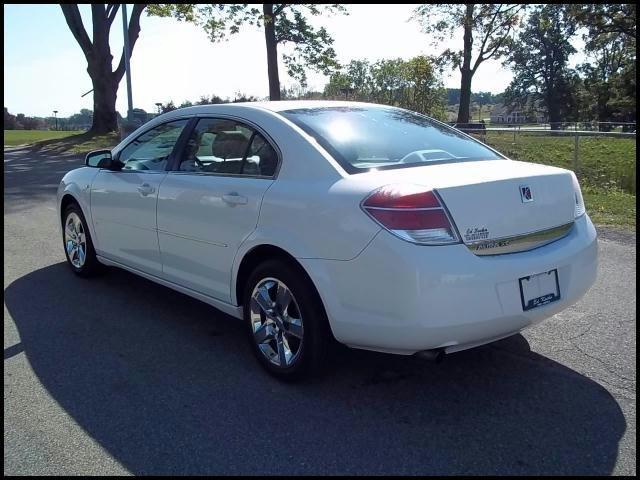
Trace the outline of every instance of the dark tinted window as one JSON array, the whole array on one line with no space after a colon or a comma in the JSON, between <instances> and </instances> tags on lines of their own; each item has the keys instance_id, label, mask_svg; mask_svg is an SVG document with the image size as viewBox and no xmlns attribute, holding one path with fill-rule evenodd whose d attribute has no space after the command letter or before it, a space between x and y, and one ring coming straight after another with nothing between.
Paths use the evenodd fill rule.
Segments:
<instances>
[{"instance_id":1,"label":"dark tinted window","mask_svg":"<svg viewBox=\"0 0 640 480\"><path fill-rule=\"evenodd\" d=\"M454 129L423 116L406 110L390 107L363 107L328 107L288 110L280 113L299 126L318 141L348 172L355 173L373 168L386 169L434 163L444 163L474 160L500 159L501 157L480 143L466 137Z\"/></svg>"},{"instance_id":2,"label":"dark tinted window","mask_svg":"<svg viewBox=\"0 0 640 480\"><path fill-rule=\"evenodd\" d=\"M179 170L184 171L238 174L261 176L273 176L277 162L277 156L271 146L260 134L250 127L234 120L206 118L198 121L187 143L180 162Z\"/></svg>"}]
</instances>

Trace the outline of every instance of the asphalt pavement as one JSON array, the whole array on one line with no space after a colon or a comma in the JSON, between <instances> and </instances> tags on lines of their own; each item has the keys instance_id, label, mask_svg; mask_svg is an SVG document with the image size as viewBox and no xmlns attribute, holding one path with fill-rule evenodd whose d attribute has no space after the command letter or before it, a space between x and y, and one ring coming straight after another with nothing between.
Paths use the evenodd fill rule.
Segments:
<instances>
[{"instance_id":1,"label":"asphalt pavement","mask_svg":"<svg viewBox=\"0 0 640 480\"><path fill-rule=\"evenodd\" d=\"M636 475L636 234L600 228L598 282L578 304L521 334L490 345L448 356L439 366L414 358L343 349L335 353L327 375L318 381L294 385L280 383L263 372L249 351L240 322L198 301L115 268L90 281L75 277L64 263L54 192L63 173L83 163L78 157L60 155L52 157L21 148L4 151L4 475L217 474L417 474Z\"/></svg>"}]
</instances>

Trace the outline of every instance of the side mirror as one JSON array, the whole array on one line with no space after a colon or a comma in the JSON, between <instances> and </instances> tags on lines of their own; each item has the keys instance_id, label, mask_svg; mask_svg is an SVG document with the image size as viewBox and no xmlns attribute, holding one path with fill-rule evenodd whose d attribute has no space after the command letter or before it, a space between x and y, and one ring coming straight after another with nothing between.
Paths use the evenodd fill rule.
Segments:
<instances>
[{"instance_id":1,"label":"side mirror","mask_svg":"<svg viewBox=\"0 0 640 480\"><path fill-rule=\"evenodd\" d=\"M91 152L86 155L85 161L85 165L90 167L107 169L112 170L119 170L122 168L122 164L118 161L114 160L110 150L97 150Z\"/></svg>"},{"instance_id":2,"label":"side mirror","mask_svg":"<svg viewBox=\"0 0 640 480\"><path fill-rule=\"evenodd\" d=\"M111 150L97 150L91 152L86 155L85 160L85 165L90 167L101 168L109 168L111 164L112 159Z\"/></svg>"}]
</instances>

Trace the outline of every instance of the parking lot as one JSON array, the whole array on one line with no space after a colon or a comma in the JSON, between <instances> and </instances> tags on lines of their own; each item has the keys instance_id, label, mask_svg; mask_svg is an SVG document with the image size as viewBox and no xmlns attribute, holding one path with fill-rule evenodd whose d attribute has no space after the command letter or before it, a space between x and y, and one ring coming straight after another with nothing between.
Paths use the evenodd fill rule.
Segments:
<instances>
[{"instance_id":1,"label":"parking lot","mask_svg":"<svg viewBox=\"0 0 640 480\"><path fill-rule=\"evenodd\" d=\"M67 474L416 474L636 475L636 236L604 227L600 231L600 264L598 282L578 304L526 332L490 345L451 355L440 366L411 358L344 349L335 353L328 374L319 381L296 385L283 384L266 375L252 357L239 322L196 300L114 268L90 282L75 277L64 263L54 193L62 174L83 162L78 157L49 157L20 148L4 152L4 475Z\"/></svg>"}]
</instances>

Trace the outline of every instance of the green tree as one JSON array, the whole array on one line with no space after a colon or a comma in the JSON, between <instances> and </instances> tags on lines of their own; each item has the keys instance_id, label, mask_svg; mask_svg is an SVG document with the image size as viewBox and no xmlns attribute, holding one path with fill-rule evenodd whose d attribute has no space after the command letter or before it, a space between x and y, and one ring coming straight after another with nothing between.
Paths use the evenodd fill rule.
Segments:
<instances>
[{"instance_id":1,"label":"green tree","mask_svg":"<svg viewBox=\"0 0 640 480\"><path fill-rule=\"evenodd\" d=\"M518 25L525 6L521 4L424 4L415 9L412 18L419 21L425 33L431 36L433 45L437 46L446 38L450 38L462 28L462 49L453 50L447 49L442 55L441 62L459 69L461 74L460 100L457 123L469 123L472 79L481 64L488 59L499 58L507 53L506 46Z\"/></svg>"},{"instance_id":2,"label":"green tree","mask_svg":"<svg viewBox=\"0 0 640 480\"><path fill-rule=\"evenodd\" d=\"M371 99L376 103L380 103L390 105L401 105L401 101L402 91L405 87L406 83L405 72L403 71L404 63L404 59L398 58L396 59L385 59L375 62L371 67Z\"/></svg>"},{"instance_id":3,"label":"green tree","mask_svg":"<svg viewBox=\"0 0 640 480\"><path fill-rule=\"evenodd\" d=\"M510 67L515 77L505 92L505 103L514 106L531 106L540 103L546 110L552 128L558 128L558 123L574 117L576 112L574 91L575 87L575 73L567 67L568 59L575 51L569 40L574 35L576 27L566 15L566 6L561 4L548 4L536 7L529 17L526 26L515 41L510 43L510 53L504 63Z\"/></svg>"},{"instance_id":4,"label":"green tree","mask_svg":"<svg viewBox=\"0 0 640 480\"><path fill-rule=\"evenodd\" d=\"M578 67L584 77L584 96L587 106L586 110L592 118L597 118L599 122L624 121L635 121L636 89L636 4L573 4L568 7L568 15L578 26L586 28L587 33L583 35L588 61ZM609 128L603 123L600 128Z\"/></svg>"},{"instance_id":5,"label":"green tree","mask_svg":"<svg viewBox=\"0 0 640 480\"><path fill-rule=\"evenodd\" d=\"M338 71L330 76L329 82L325 85L324 92L324 97L333 99L340 98L347 99L349 94L353 92L353 88L351 86L351 78L345 73Z\"/></svg>"},{"instance_id":6,"label":"green tree","mask_svg":"<svg viewBox=\"0 0 640 480\"><path fill-rule=\"evenodd\" d=\"M160 106L161 113L166 113L177 109L177 108L172 100L171 100L168 102Z\"/></svg>"},{"instance_id":7,"label":"green tree","mask_svg":"<svg viewBox=\"0 0 640 480\"><path fill-rule=\"evenodd\" d=\"M231 103L252 102L258 101L259 100L255 97L251 95L247 95L244 93L239 91L235 93L234 98L231 102Z\"/></svg>"},{"instance_id":8,"label":"green tree","mask_svg":"<svg viewBox=\"0 0 640 480\"><path fill-rule=\"evenodd\" d=\"M81 109L79 113L71 115L68 119L68 125L73 129L90 126L92 124L93 116L93 112L88 109Z\"/></svg>"},{"instance_id":9,"label":"green tree","mask_svg":"<svg viewBox=\"0 0 640 480\"><path fill-rule=\"evenodd\" d=\"M41 129L45 126L44 125L43 119L36 117L24 117L24 118L21 123L22 123L24 129L27 130L34 130Z\"/></svg>"},{"instance_id":10,"label":"green tree","mask_svg":"<svg viewBox=\"0 0 640 480\"><path fill-rule=\"evenodd\" d=\"M311 68L327 75L337 68L336 55L332 46L333 40L324 27L315 30L310 24L307 17L340 13L347 13L345 8L338 4L263 4L261 9L249 4L157 4L148 6L148 14L163 17L172 16L181 21L191 22L203 27L212 42L217 42L231 34L238 33L243 25L256 26L264 30L266 49L270 100L280 100L281 96L278 62L278 45L292 44L294 48L292 54L283 54L283 60L289 75L298 81L302 86L306 86L306 68Z\"/></svg>"},{"instance_id":11,"label":"green tree","mask_svg":"<svg viewBox=\"0 0 640 480\"><path fill-rule=\"evenodd\" d=\"M196 105L200 105L217 104L226 103L222 98L216 95L212 95L211 98L210 98L206 96L201 96L199 100L194 104Z\"/></svg>"},{"instance_id":12,"label":"green tree","mask_svg":"<svg viewBox=\"0 0 640 480\"><path fill-rule=\"evenodd\" d=\"M119 4L91 4L93 32L91 40L85 29L77 4L60 4L63 13L68 26L83 52L87 61L87 71L92 81L93 93L94 113L90 132L97 134L117 130L116 101L118 86L125 72L125 56L124 48L117 68L112 72L112 63L113 57L110 50L109 41L110 30L119 8ZM139 36L140 29L139 18L146 4L134 4L128 26L128 36L130 48L129 57Z\"/></svg>"},{"instance_id":13,"label":"green tree","mask_svg":"<svg viewBox=\"0 0 640 480\"><path fill-rule=\"evenodd\" d=\"M371 64L366 60L353 60L348 64L346 69L348 78L350 79L348 87L351 91L356 93L355 99L360 100L367 100L369 99L372 87L371 82L372 82L371 75Z\"/></svg>"},{"instance_id":14,"label":"green tree","mask_svg":"<svg viewBox=\"0 0 640 480\"><path fill-rule=\"evenodd\" d=\"M329 82L325 87L324 98L350 99L397 106L427 114L436 118L445 119L446 115L446 94L441 81L435 59L425 56L418 56L408 60L398 59L382 59L372 64L365 60L353 60L339 72L332 75Z\"/></svg>"},{"instance_id":15,"label":"green tree","mask_svg":"<svg viewBox=\"0 0 640 480\"><path fill-rule=\"evenodd\" d=\"M8 112L8 111L7 107L4 107L4 129L7 130L11 130L18 129L18 122L16 116Z\"/></svg>"},{"instance_id":16,"label":"green tree","mask_svg":"<svg viewBox=\"0 0 640 480\"><path fill-rule=\"evenodd\" d=\"M568 14L578 27L586 27L589 31L588 36L594 38L600 35L606 35L611 34L624 36L635 41L637 39L636 28L636 4L632 3L626 4L606 4L602 3L586 4L577 3L568 5Z\"/></svg>"},{"instance_id":17,"label":"green tree","mask_svg":"<svg viewBox=\"0 0 640 480\"><path fill-rule=\"evenodd\" d=\"M20 130L25 129L24 125L26 122L26 118L24 114L19 112L16 116L16 129Z\"/></svg>"},{"instance_id":18,"label":"green tree","mask_svg":"<svg viewBox=\"0 0 640 480\"><path fill-rule=\"evenodd\" d=\"M615 34L605 34L587 42L587 51L593 61L584 63L579 67L584 76L584 84L586 91L591 95L593 108L592 113L599 122L607 122L612 121L621 97L625 96L625 89L620 77L626 69L635 69L635 50L623 36ZM630 93L635 101L635 88Z\"/></svg>"},{"instance_id":19,"label":"green tree","mask_svg":"<svg viewBox=\"0 0 640 480\"><path fill-rule=\"evenodd\" d=\"M445 96L444 89L437 75L436 67L431 59L425 56L417 56L405 62L404 73L406 80L403 103L404 108L420 112L428 113L430 116L442 119L446 117L445 110Z\"/></svg>"}]
</instances>

